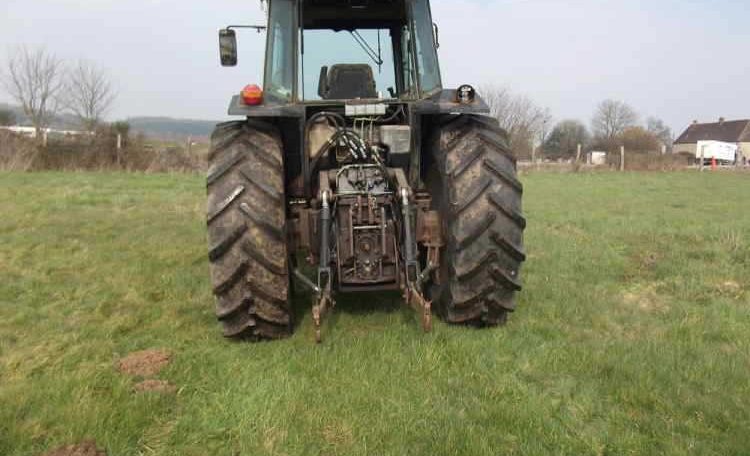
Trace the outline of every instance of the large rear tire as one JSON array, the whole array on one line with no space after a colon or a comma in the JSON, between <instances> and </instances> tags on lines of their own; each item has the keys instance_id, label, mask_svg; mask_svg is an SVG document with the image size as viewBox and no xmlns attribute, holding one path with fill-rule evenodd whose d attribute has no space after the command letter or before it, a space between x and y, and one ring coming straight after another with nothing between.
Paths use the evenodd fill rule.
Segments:
<instances>
[{"instance_id":1,"label":"large rear tire","mask_svg":"<svg viewBox=\"0 0 750 456\"><path fill-rule=\"evenodd\" d=\"M521 288L520 269L525 257L523 246L523 233L526 223L521 211L523 186L517 178L516 159L507 146L506 135L494 119L482 116L458 115L446 118L434 131L431 146L433 162L426 180L434 202L442 216L447 245L441 257L438 284L432 286L429 293L444 319L449 323L491 326L505 323L508 314L516 308L515 295Z\"/></svg>"},{"instance_id":2,"label":"large rear tire","mask_svg":"<svg viewBox=\"0 0 750 456\"><path fill-rule=\"evenodd\" d=\"M292 333L292 312L290 302L284 183L283 150L279 131L271 124L255 121L240 121L218 124L212 136L207 179L207 216L211 277L216 301L216 313L226 337L255 339L279 339Z\"/></svg>"}]
</instances>

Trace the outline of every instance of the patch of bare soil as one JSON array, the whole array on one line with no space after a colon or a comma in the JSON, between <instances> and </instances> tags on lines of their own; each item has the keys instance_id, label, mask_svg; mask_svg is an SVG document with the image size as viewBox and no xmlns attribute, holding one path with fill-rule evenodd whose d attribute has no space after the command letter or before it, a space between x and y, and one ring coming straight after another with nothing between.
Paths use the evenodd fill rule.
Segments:
<instances>
[{"instance_id":1,"label":"patch of bare soil","mask_svg":"<svg viewBox=\"0 0 750 456\"><path fill-rule=\"evenodd\" d=\"M176 387L168 382L163 380L158 380L150 379L137 383L134 387L135 392L145 392L168 393L172 393L176 391Z\"/></svg>"},{"instance_id":2,"label":"patch of bare soil","mask_svg":"<svg viewBox=\"0 0 750 456\"><path fill-rule=\"evenodd\" d=\"M639 269L642 271L649 271L654 269L660 259L660 255L654 252L643 252L639 257Z\"/></svg>"},{"instance_id":3,"label":"patch of bare soil","mask_svg":"<svg viewBox=\"0 0 750 456\"><path fill-rule=\"evenodd\" d=\"M162 349L149 349L147 350L132 353L119 361L116 366L120 372L133 376L148 377L154 376L170 363L171 353Z\"/></svg>"},{"instance_id":4,"label":"patch of bare soil","mask_svg":"<svg viewBox=\"0 0 750 456\"><path fill-rule=\"evenodd\" d=\"M327 443L334 446L344 446L351 445L354 440L353 432L350 425L343 423L337 423L339 424L325 426L322 432L323 436Z\"/></svg>"},{"instance_id":5,"label":"patch of bare soil","mask_svg":"<svg viewBox=\"0 0 750 456\"><path fill-rule=\"evenodd\" d=\"M737 281L729 280L731 281L726 281L718 285L717 288L720 294L729 296L733 298L738 298L742 296L742 287Z\"/></svg>"},{"instance_id":6,"label":"patch of bare soil","mask_svg":"<svg viewBox=\"0 0 750 456\"><path fill-rule=\"evenodd\" d=\"M623 300L627 305L636 307L645 312L664 312L668 311L670 307L663 296L656 291L656 284L648 284L646 285L636 285L629 290L623 293Z\"/></svg>"},{"instance_id":7,"label":"patch of bare soil","mask_svg":"<svg viewBox=\"0 0 750 456\"><path fill-rule=\"evenodd\" d=\"M44 454L43 456L106 456L106 452L98 449L94 441L86 441L75 445L70 445L56 449Z\"/></svg>"}]
</instances>

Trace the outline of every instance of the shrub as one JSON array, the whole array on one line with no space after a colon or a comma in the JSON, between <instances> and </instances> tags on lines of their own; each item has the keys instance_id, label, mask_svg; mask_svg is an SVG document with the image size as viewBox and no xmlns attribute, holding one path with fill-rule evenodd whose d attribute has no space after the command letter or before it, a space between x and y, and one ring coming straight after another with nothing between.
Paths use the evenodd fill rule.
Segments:
<instances>
[{"instance_id":1,"label":"shrub","mask_svg":"<svg viewBox=\"0 0 750 456\"><path fill-rule=\"evenodd\" d=\"M44 170L114 170L152 172L197 172L206 170L206 158L199 153L187 152L183 147L171 147L157 148L147 144L142 137L124 139L122 149L117 150L117 134L120 130L116 128L101 127L92 135L71 136L50 134L46 147L39 146L34 140L8 132L0 132L0 169L21 171Z\"/></svg>"}]
</instances>

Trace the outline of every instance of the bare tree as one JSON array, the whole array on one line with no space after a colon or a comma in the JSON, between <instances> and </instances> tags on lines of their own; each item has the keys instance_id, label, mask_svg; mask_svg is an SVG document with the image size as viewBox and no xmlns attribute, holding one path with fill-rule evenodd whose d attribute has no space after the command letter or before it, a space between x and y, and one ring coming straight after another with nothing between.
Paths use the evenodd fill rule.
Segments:
<instances>
[{"instance_id":1,"label":"bare tree","mask_svg":"<svg viewBox=\"0 0 750 456\"><path fill-rule=\"evenodd\" d=\"M115 93L105 71L92 62L81 60L76 65L68 74L66 85L66 107L74 114L85 129L93 131L111 107L115 98Z\"/></svg>"},{"instance_id":2,"label":"bare tree","mask_svg":"<svg viewBox=\"0 0 750 456\"><path fill-rule=\"evenodd\" d=\"M629 127L633 126L637 123L638 117L635 111L628 105L622 101L610 100L604 100L598 105L592 121L592 129L597 140L606 144L613 145L621 134Z\"/></svg>"},{"instance_id":3,"label":"bare tree","mask_svg":"<svg viewBox=\"0 0 750 456\"><path fill-rule=\"evenodd\" d=\"M550 126L552 121L552 116L549 108L545 108L539 126L537 133L538 149L543 155L545 151L545 145L549 136L551 132Z\"/></svg>"},{"instance_id":4,"label":"bare tree","mask_svg":"<svg viewBox=\"0 0 750 456\"><path fill-rule=\"evenodd\" d=\"M671 128L666 125L663 120L655 117L649 117L647 120L647 130L652 133L656 136L663 146L666 146L667 150L671 151L672 147L673 140L673 136Z\"/></svg>"},{"instance_id":5,"label":"bare tree","mask_svg":"<svg viewBox=\"0 0 750 456\"><path fill-rule=\"evenodd\" d=\"M30 49L23 46L10 53L7 63L7 68L1 78L3 85L9 94L22 108L25 114L31 121L36 130L37 138L41 138L42 130L47 127L59 108L60 95L64 80L64 66L62 61L52 54L48 53L45 48Z\"/></svg>"},{"instance_id":6,"label":"bare tree","mask_svg":"<svg viewBox=\"0 0 750 456\"><path fill-rule=\"evenodd\" d=\"M487 86L479 89L483 98L490 108L490 115L498 119L499 124L508 134L510 146L520 156L530 156L536 144L537 139L546 136L546 128L551 118L549 110L540 107L525 95L515 94L505 87Z\"/></svg>"}]
</instances>

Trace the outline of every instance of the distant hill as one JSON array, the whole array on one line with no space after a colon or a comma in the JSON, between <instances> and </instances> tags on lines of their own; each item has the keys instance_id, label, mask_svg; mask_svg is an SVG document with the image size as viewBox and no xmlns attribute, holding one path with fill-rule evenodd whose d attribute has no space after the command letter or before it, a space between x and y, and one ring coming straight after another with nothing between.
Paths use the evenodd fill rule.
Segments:
<instances>
[{"instance_id":1,"label":"distant hill","mask_svg":"<svg viewBox=\"0 0 750 456\"><path fill-rule=\"evenodd\" d=\"M17 123L23 123L26 119L26 118L21 107L0 102L0 110L5 111L10 111L15 118Z\"/></svg>"},{"instance_id":2,"label":"distant hill","mask_svg":"<svg viewBox=\"0 0 750 456\"><path fill-rule=\"evenodd\" d=\"M189 136L196 138L201 137L209 137L218 121L193 120L189 119L180 119L165 117L133 117L125 120L130 124L132 131L146 135L148 137L153 137L163 139L183 138Z\"/></svg>"},{"instance_id":3,"label":"distant hill","mask_svg":"<svg viewBox=\"0 0 750 456\"><path fill-rule=\"evenodd\" d=\"M195 139L208 138L218 121L183 119L164 117L132 117L125 120L131 125L131 131L136 134L140 133L150 138L173 140L191 137ZM52 122L51 127L58 129L76 129L78 123L75 117L69 114L60 114ZM15 115L17 125L30 126L31 122L24 114L22 109L18 106L0 102L0 110L9 110Z\"/></svg>"},{"instance_id":4,"label":"distant hill","mask_svg":"<svg viewBox=\"0 0 750 456\"><path fill-rule=\"evenodd\" d=\"M13 113L17 125L24 126L31 126L32 124L25 114L20 106L0 102L0 110L7 110ZM75 117L69 114L60 114L53 119L50 126L56 129L76 129L77 121Z\"/></svg>"}]
</instances>

